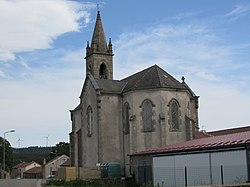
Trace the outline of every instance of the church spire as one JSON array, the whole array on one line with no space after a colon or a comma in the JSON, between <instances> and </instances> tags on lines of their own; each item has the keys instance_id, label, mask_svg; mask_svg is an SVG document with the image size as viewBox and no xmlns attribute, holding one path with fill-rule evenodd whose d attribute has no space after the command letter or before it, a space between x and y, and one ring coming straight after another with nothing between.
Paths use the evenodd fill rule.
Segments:
<instances>
[{"instance_id":1,"label":"church spire","mask_svg":"<svg viewBox=\"0 0 250 187\"><path fill-rule=\"evenodd\" d=\"M95 26L93 34L91 43L91 47L94 53L95 52L102 52L107 53L108 51L106 39L104 32L104 30L102 24L100 13L100 11L98 10Z\"/></svg>"},{"instance_id":2,"label":"church spire","mask_svg":"<svg viewBox=\"0 0 250 187\"><path fill-rule=\"evenodd\" d=\"M86 75L92 74L94 78L99 79L113 79L113 56L112 43L110 38L109 43L106 42L106 39L103 28L99 9L98 11L95 26L93 33L91 44L87 41L86 52L86 58L85 56L86 62Z\"/></svg>"}]
</instances>

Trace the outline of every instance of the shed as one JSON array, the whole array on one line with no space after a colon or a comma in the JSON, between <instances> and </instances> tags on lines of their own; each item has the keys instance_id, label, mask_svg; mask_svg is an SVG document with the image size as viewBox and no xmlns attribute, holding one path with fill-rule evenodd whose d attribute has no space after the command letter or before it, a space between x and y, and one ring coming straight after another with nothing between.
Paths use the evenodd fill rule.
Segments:
<instances>
[{"instance_id":1,"label":"shed","mask_svg":"<svg viewBox=\"0 0 250 187\"><path fill-rule=\"evenodd\" d=\"M250 131L243 132L210 137L192 140L160 148L150 149L136 153L130 156L133 171L136 178L139 183L144 183L150 180L154 181L154 185L158 184L165 187L176 186L187 186L210 185L245 183L250 180Z\"/></svg>"}]
</instances>

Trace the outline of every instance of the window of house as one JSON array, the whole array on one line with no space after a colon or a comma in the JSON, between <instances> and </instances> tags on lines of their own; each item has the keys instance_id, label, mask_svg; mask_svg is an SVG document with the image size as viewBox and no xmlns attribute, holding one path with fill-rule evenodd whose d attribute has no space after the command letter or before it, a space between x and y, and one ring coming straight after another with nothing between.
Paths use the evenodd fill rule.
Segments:
<instances>
[{"instance_id":1,"label":"window of house","mask_svg":"<svg viewBox=\"0 0 250 187\"><path fill-rule=\"evenodd\" d=\"M90 136L92 135L93 127L93 112L91 107L89 106L87 109L87 135Z\"/></svg>"},{"instance_id":2,"label":"window of house","mask_svg":"<svg viewBox=\"0 0 250 187\"><path fill-rule=\"evenodd\" d=\"M123 107L123 120L124 132L125 134L129 134L130 129L129 126L129 104L127 103L125 103Z\"/></svg>"},{"instance_id":3,"label":"window of house","mask_svg":"<svg viewBox=\"0 0 250 187\"><path fill-rule=\"evenodd\" d=\"M100 66L99 74L99 78L102 79L107 79L107 69L105 64L103 62Z\"/></svg>"},{"instance_id":4,"label":"window of house","mask_svg":"<svg viewBox=\"0 0 250 187\"><path fill-rule=\"evenodd\" d=\"M143 117L144 131L149 132L147 131L152 131L152 102L150 100L146 100L143 102L142 109L143 113Z\"/></svg>"},{"instance_id":5,"label":"window of house","mask_svg":"<svg viewBox=\"0 0 250 187\"><path fill-rule=\"evenodd\" d=\"M174 130L179 130L179 105L176 100L172 100L170 106L170 121L171 129Z\"/></svg>"}]
</instances>

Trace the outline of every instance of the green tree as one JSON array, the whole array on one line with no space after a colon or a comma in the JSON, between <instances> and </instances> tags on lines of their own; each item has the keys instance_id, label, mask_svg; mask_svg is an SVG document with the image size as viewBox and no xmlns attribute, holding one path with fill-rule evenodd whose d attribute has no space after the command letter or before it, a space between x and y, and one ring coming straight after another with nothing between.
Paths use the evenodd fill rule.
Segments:
<instances>
[{"instance_id":1,"label":"green tree","mask_svg":"<svg viewBox=\"0 0 250 187\"><path fill-rule=\"evenodd\" d=\"M12 148L9 142L5 139L5 170L9 172L10 171L11 171L13 163L13 153ZM4 142L2 137L0 137L0 164L2 169L3 167L3 152Z\"/></svg>"},{"instance_id":2,"label":"green tree","mask_svg":"<svg viewBox=\"0 0 250 187\"><path fill-rule=\"evenodd\" d=\"M64 155L70 156L69 155L69 143L67 142L60 142L54 147L52 147L52 149L50 153L50 159L52 159L57 156Z\"/></svg>"}]
</instances>

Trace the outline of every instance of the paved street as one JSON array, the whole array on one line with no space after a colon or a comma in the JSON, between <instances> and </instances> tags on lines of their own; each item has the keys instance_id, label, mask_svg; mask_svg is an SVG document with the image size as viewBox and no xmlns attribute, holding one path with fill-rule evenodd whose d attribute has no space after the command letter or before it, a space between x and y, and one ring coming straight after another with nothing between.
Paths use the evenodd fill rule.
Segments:
<instances>
[{"instance_id":1,"label":"paved street","mask_svg":"<svg viewBox=\"0 0 250 187\"><path fill-rule=\"evenodd\" d=\"M40 185L46 181L42 179L41 179L0 179L0 187L43 187Z\"/></svg>"}]
</instances>

